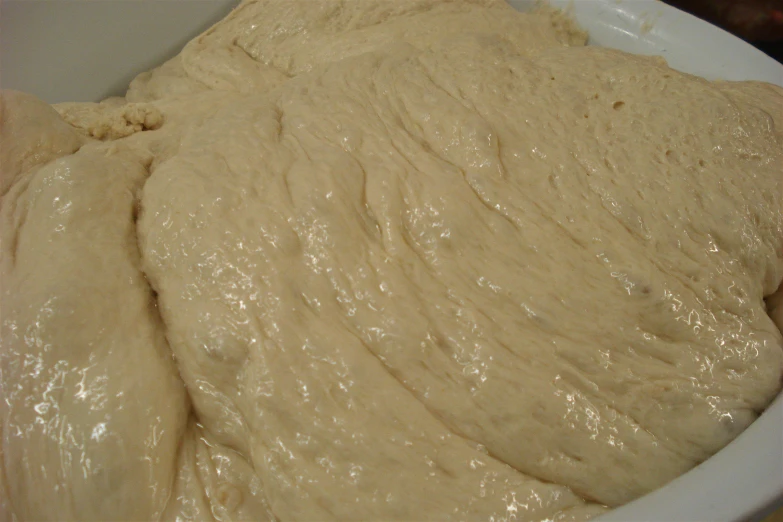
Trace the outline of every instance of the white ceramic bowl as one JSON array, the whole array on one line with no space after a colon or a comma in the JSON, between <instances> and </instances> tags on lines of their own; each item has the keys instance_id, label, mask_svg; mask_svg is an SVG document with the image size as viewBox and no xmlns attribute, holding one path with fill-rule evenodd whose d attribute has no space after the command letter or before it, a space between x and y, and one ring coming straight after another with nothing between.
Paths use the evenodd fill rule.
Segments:
<instances>
[{"instance_id":1,"label":"white ceramic bowl","mask_svg":"<svg viewBox=\"0 0 783 522\"><path fill-rule=\"evenodd\" d=\"M63 101L97 101L105 96L121 94L135 74L153 67L177 52L185 42L229 11L235 0L116 0L108 1L78 0L5 0L0 6L0 86L28 91L52 103ZM753 425L717 455L664 487L640 499L600 517L600 522L740 522L757 520L783 502L783 394ZM723 31L655 0L550 0L553 5L571 9L578 22L590 33L590 44L612 47L635 53L661 55L676 69L713 79L766 81L783 86L783 67L753 47ZM534 0L508 0L521 11L532 7Z\"/></svg>"}]
</instances>

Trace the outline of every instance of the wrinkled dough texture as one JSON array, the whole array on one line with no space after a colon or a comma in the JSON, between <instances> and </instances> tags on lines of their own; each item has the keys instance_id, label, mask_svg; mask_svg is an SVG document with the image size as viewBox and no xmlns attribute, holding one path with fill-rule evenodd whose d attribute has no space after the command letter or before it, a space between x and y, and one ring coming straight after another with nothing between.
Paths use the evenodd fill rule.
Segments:
<instances>
[{"instance_id":1,"label":"wrinkled dough texture","mask_svg":"<svg viewBox=\"0 0 783 522\"><path fill-rule=\"evenodd\" d=\"M299 2L247 1L167 63L133 81L126 97L95 104L59 104L57 113L38 100L3 94L1 153L12 169L2 204L2 349L2 458L0 518L76 520L415 520L446 519L584 520L653 490L712 455L750 424L780 389L783 360L783 195L782 89L760 83L713 83L670 70L662 60L583 46L586 36L551 10L522 15L495 1ZM37 131L10 135L6 128L25 129L25 118L38 123Z\"/></svg>"},{"instance_id":2,"label":"wrinkled dough texture","mask_svg":"<svg viewBox=\"0 0 783 522\"><path fill-rule=\"evenodd\" d=\"M291 77L309 71L318 66L366 53L386 50L389 46L404 42L423 50L446 38L472 33L490 35L508 42L520 53L533 54L544 49L566 45L585 45L587 35L561 13L547 9L521 16L500 0L402 0L393 2L338 0L302 1L257 0L244 2L225 19L186 45L181 53L157 69L141 74L131 84L126 97L131 102L144 102L212 90L233 91L249 94L279 86Z\"/></svg>"}]
</instances>

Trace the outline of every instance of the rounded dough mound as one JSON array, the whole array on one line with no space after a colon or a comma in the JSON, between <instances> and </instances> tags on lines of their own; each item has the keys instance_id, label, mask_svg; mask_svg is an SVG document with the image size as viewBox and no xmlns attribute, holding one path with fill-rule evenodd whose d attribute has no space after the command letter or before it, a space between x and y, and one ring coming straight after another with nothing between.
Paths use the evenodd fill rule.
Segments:
<instances>
[{"instance_id":1,"label":"rounded dough mound","mask_svg":"<svg viewBox=\"0 0 783 522\"><path fill-rule=\"evenodd\" d=\"M751 423L779 389L783 356L780 333L765 311L764 297L773 293L783 277L780 148L769 113L781 100L777 89L750 105L730 96L730 89L673 71L659 60L593 48L556 50L528 59L501 39L465 36L424 51L403 44L385 53L370 53L291 80L269 96L249 97L222 111L189 136L177 155L158 169L145 188L141 232L145 269L160 296L163 316L186 381L215 383L192 396L204 425L251 457L266 483L295 488L321 487L338 506L347 506L335 490L353 483L350 468L367 461L379 476L362 473L368 496L384 478L400 437L387 423L397 402L417 400L427 411L406 407L407 425L438 421L460 437L480 443L497 459L523 472L570 488L603 504L618 505L662 485L720 449ZM302 484L280 481L280 474L308 477ZM338 518L357 512L354 506L329 513ZM373 442L362 447L347 442L358 438Z\"/></svg>"}]
</instances>

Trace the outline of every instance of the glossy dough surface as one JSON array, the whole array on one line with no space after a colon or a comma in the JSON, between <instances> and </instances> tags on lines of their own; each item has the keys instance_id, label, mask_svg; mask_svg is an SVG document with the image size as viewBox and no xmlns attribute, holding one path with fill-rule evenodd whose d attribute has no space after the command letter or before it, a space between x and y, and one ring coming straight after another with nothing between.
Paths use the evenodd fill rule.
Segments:
<instances>
[{"instance_id":1,"label":"glossy dough surface","mask_svg":"<svg viewBox=\"0 0 783 522\"><path fill-rule=\"evenodd\" d=\"M662 60L584 46L585 36L558 12L520 13L495 0L316 1L248 0L166 64L135 79L125 98L51 107L25 94L5 92L2 98L2 295L0 519L37 520L584 520L653 490L712 455L749 425L780 390L783 362L783 293L783 91L760 83L713 83L671 70Z\"/></svg>"}]
</instances>

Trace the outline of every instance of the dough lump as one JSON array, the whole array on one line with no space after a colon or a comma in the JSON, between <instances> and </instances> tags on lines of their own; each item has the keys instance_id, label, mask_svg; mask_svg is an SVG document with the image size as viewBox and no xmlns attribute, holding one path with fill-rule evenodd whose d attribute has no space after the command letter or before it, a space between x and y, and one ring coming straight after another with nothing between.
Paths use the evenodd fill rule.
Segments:
<instances>
[{"instance_id":1,"label":"dough lump","mask_svg":"<svg viewBox=\"0 0 783 522\"><path fill-rule=\"evenodd\" d=\"M783 89L755 82L711 82L672 70L661 59L584 46L587 37L560 13L546 9L523 15L496 0L316 1L248 0L167 63L134 79L125 98L94 104L61 104L54 110L24 94L2 95L2 298L0 519L39 520L585 520L657 488L715 453L751 423L780 390L783 371L783 113Z\"/></svg>"}]
</instances>

